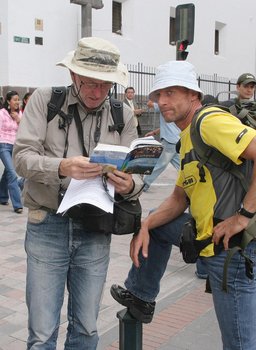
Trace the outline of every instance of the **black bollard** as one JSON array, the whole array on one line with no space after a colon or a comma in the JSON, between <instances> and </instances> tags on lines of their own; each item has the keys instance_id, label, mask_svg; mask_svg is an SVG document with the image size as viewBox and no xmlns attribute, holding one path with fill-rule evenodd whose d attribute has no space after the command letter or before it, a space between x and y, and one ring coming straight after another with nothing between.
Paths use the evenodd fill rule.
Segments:
<instances>
[{"instance_id":1,"label":"black bollard","mask_svg":"<svg viewBox=\"0 0 256 350\"><path fill-rule=\"evenodd\" d=\"M119 350L142 350L142 323L131 316L131 315L127 309L127 308L122 310L117 313L117 317L119 320Z\"/></svg>"}]
</instances>

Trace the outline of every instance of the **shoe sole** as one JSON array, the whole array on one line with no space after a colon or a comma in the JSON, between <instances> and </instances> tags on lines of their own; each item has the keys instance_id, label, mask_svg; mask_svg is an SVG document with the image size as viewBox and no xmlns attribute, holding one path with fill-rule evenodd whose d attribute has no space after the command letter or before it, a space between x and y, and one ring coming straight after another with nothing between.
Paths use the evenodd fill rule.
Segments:
<instances>
[{"instance_id":1,"label":"shoe sole","mask_svg":"<svg viewBox=\"0 0 256 350\"><path fill-rule=\"evenodd\" d=\"M132 316L137 320L143 323L147 324L151 322L153 318L153 315L147 315L143 314L135 307L133 303L129 301L127 302L126 302L118 296L118 295L111 287L110 292L111 294L114 299L120 304L128 308L129 311Z\"/></svg>"}]
</instances>

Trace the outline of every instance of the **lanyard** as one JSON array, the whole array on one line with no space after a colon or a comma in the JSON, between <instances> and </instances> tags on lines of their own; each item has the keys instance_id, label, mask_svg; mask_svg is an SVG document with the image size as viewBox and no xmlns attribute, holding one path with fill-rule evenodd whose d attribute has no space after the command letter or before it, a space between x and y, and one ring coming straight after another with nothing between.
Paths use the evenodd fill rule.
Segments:
<instances>
[{"instance_id":1,"label":"lanyard","mask_svg":"<svg viewBox=\"0 0 256 350\"><path fill-rule=\"evenodd\" d=\"M78 134L79 139L82 147L83 152L83 156L88 157L88 154L86 150L84 145L84 141L83 128L79 113L77 107L77 105L75 105L74 110L74 117ZM97 144L99 141L101 133L102 115L102 110L98 111L97 111L92 114L93 116L96 115L96 128L94 134L94 142Z\"/></svg>"}]
</instances>

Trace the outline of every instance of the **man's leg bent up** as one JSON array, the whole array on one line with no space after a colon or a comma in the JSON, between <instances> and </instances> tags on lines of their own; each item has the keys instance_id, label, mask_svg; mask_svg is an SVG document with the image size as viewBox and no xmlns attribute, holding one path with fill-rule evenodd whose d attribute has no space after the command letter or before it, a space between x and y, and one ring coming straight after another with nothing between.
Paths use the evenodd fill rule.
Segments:
<instances>
[{"instance_id":1,"label":"man's leg bent up","mask_svg":"<svg viewBox=\"0 0 256 350\"><path fill-rule=\"evenodd\" d=\"M133 264L129 272L128 277L125 282L125 285L129 292L136 296L138 298L148 302L153 302L156 298L159 292L160 286L160 281L165 271L171 253L172 245L179 246L183 225L191 217L188 213L184 213L174 220L166 224L155 229L150 232L150 238L148 258L144 258L140 255L140 267L136 268Z\"/></svg>"}]
</instances>

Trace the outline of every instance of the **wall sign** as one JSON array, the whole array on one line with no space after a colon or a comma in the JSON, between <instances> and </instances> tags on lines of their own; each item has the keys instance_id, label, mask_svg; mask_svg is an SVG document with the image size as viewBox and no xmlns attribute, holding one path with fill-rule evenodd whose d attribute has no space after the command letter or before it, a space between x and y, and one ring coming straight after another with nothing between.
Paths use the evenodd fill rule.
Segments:
<instances>
[{"instance_id":1,"label":"wall sign","mask_svg":"<svg viewBox=\"0 0 256 350\"><path fill-rule=\"evenodd\" d=\"M29 44L30 42L30 38L26 37L14 36L14 42L24 43Z\"/></svg>"}]
</instances>

